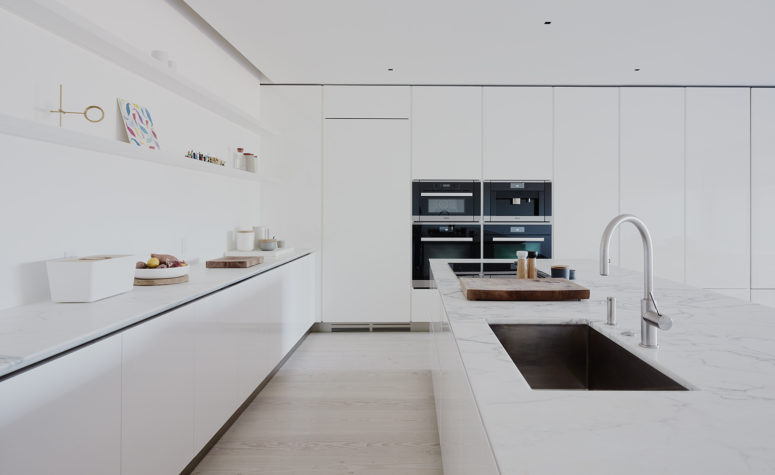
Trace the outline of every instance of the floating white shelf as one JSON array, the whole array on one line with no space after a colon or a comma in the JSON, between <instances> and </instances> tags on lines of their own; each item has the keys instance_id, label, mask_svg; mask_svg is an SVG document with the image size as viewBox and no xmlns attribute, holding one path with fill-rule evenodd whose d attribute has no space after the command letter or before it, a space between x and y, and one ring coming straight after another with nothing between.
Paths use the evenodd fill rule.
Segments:
<instances>
[{"instance_id":1,"label":"floating white shelf","mask_svg":"<svg viewBox=\"0 0 775 475\"><path fill-rule=\"evenodd\" d=\"M18 118L4 114L0 114L0 133L88 150L166 165L252 181L277 183L278 180L262 177L254 173L239 170L226 166L220 166L169 153L161 150L153 150L120 141L97 137L69 130L38 123L33 121Z\"/></svg>"},{"instance_id":2,"label":"floating white shelf","mask_svg":"<svg viewBox=\"0 0 775 475\"><path fill-rule=\"evenodd\" d=\"M209 110L218 115L259 135L276 135L276 133L251 114L233 105L226 100L192 82L182 75L155 60L148 54L143 53L110 32L77 14L55 1L39 0L0 0L0 6L13 13L98 55L104 59L129 70Z\"/></svg>"}]
</instances>

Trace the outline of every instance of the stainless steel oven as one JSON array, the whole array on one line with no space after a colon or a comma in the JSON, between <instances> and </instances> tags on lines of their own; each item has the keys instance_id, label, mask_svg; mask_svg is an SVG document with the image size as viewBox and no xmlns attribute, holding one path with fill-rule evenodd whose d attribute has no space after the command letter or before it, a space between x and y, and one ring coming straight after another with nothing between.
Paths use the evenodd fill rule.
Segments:
<instances>
[{"instance_id":1,"label":"stainless steel oven","mask_svg":"<svg viewBox=\"0 0 775 475\"><path fill-rule=\"evenodd\" d=\"M478 222L481 214L480 185L477 181L421 181L413 181L412 187L413 193L413 222L435 221Z\"/></svg>"},{"instance_id":2,"label":"stainless steel oven","mask_svg":"<svg viewBox=\"0 0 775 475\"><path fill-rule=\"evenodd\" d=\"M484 224L483 257L499 259L516 259L516 252L521 250L530 251L537 251L537 258L551 258L552 252L552 224L539 224L514 223L510 224Z\"/></svg>"},{"instance_id":3,"label":"stainless steel oven","mask_svg":"<svg viewBox=\"0 0 775 475\"><path fill-rule=\"evenodd\" d=\"M551 222L552 211L551 206L552 184L547 181L485 181L484 186L484 222Z\"/></svg>"},{"instance_id":4,"label":"stainless steel oven","mask_svg":"<svg viewBox=\"0 0 775 475\"><path fill-rule=\"evenodd\" d=\"M429 259L437 258L448 259L479 259L481 251L480 224L460 222L462 223L417 223L413 225L413 265L412 272L414 281L426 281L430 279L430 270Z\"/></svg>"}]
</instances>

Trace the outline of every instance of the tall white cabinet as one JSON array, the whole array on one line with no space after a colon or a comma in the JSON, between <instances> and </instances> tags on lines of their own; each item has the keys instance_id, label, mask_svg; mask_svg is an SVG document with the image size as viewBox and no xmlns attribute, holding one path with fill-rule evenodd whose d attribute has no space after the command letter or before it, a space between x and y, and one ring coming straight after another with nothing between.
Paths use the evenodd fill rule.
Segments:
<instances>
[{"instance_id":1,"label":"tall white cabinet","mask_svg":"<svg viewBox=\"0 0 775 475\"><path fill-rule=\"evenodd\" d=\"M619 88L603 87L599 88L555 88L555 180L553 188L554 246L553 258L596 258L601 235L606 225L618 212L619 178L618 132L619 128ZM611 255L616 257L618 250L615 246Z\"/></svg>"},{"instance_id":2,"label":"tall white cabinet","mask_svg":"<svg viewBox=\"0 0 775 475\"><path fill-rule=\"evenodd\" d=\"M410 322L411 245L410 217L411 213L410 132L409 120L404 119L326 119L324 124L323 171L323 293L322 310L324 322Z\"/></svg>"},{"instance_id":3,"label":"tall white cabinet","mask_svg":"<svg viewBox=\"0 0 775 475\"><path fill-rule=\"evenodd\" d=\"M654 269L657 276L681 282L684 276L684 88L620 88L620 212L633 214L643 219L651 231L654 245ZM641 271L643 265L643 248L640 236L634 227L628 225L621 228L620 265Z\"/></svg>"},{"instance_id":4,"label":"tall white cabinet","mask_svg":"<svg viewBox=\"0 0 775 475\"><path fill-rule=\"evenodd\" d=\"M482 126L482 160L483 180L553 180L553 93L551 87L483 87Z\"/></svg>"},{"instance_id":5,"label":"tall white cabinet","mask_svg":"<svg viewBox=\"0 0 775 475\"><path fill-rule=\"evenodd\" d=\"M411 102L412 152L412 179L465 180L476 180L482 177L482 87L413 86Z\"/></svg>"},{"instance_id":6,"label":"tall white cabinet","mask_svg":"<svg viewBox=\"0 0 775 475\"><path fill-rule=\"evenodd\" d=\"M750 125L750 90L746 88L686 88L686 282L699 287L732 290L729 294L746 297L750 283Z\"/></svg>"},{"instance_id":7,"label":"tall white cabinet","mask_svg":"<svg viewBox=\"0 0 775 475\"><path fill-rule=\"evenodd\" d=\"M752 290L752 298L764 303L775 304L775 243L775 214L772 209L775 204L775 89L755 88L751 90L751 244L751 287L758 290Z\"/></svg>"}]
</instances>

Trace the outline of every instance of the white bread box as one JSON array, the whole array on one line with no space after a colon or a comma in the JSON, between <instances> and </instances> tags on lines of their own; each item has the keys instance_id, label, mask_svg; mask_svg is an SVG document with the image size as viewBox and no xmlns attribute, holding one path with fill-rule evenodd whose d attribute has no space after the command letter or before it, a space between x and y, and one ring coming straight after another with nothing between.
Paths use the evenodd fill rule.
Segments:
<instances>
[{"instance_id":1,"label":"white bread box","mask_svg":"<svg viewBox=\"0 0 775 475\"><path fill-rule=\"evenodd\" d=\"M51 298L54 302L91 302L129 291L133 288L135 268L135 259L133 255L99 255L77 258L64 258L46 262Z\"/></svg>"}]
</instances>

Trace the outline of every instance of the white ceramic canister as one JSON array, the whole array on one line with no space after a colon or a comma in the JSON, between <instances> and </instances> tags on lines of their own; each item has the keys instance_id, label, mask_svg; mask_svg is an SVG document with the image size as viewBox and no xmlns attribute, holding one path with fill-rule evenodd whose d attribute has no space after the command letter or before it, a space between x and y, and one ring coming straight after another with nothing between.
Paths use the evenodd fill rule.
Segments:
<instances>
[{"instance_id":1,"label":"white ceramic canister","mask_svg":"<svg viewBox=\"0 0 775 475\"><path fill-rule=\"evenodd\" d=\"M235 237L236 245L236 249L239 251L250 251L254 250L255 240L255 233L253 228L247 227L241 227L237 229Z\"/></svg>"}]
</instances>

